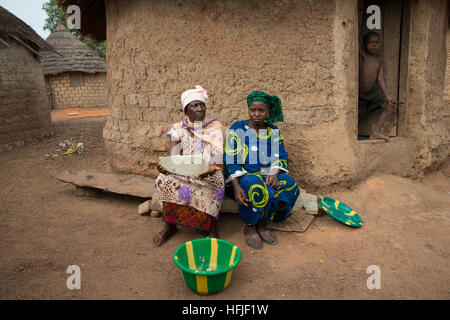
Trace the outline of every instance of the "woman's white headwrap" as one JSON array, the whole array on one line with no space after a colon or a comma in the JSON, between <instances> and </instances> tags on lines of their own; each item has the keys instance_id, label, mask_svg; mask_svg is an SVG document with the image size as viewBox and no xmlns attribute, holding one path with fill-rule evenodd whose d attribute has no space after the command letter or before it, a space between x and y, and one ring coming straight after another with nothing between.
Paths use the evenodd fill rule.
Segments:
<instances>
[{"instance_id":1,"label":"woman's white headwrap","mask_svg":"<svg viewBox=\"0 0 450 320\"><path fill-rule=\"evenodd\" d=\"M185 110L187 105L191 102L197 100L206 103L206 98L208 98L208 96L207 92L204 88L199 85L194 86L197 89L191 89L184 92L181 96L181 101L183 105L184 110Z\"/></svg>"}]
</instances>

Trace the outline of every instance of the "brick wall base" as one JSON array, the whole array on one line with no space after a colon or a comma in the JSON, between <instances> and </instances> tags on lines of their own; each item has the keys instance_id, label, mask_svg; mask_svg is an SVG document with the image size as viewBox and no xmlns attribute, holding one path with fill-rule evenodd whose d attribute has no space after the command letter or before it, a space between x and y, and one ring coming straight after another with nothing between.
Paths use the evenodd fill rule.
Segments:
<instances>
[{"instance_id":1,"label":"brick wall base","mask_svg":"<svg viewBox=\"0 0 450 320\"><path fill-rule=\"evenodd\" d=\"M71 73L68 72L57 75L50 75L46 76L47 88L50 94L50 103L54 109L59 108L95 107L107 107L108 103L108 92L106 84L106 73L100 73L91 74L83 73L78 73L78 75L82 75L83 85L79 86L72 84Z\"/></svg>"}]
</instances>

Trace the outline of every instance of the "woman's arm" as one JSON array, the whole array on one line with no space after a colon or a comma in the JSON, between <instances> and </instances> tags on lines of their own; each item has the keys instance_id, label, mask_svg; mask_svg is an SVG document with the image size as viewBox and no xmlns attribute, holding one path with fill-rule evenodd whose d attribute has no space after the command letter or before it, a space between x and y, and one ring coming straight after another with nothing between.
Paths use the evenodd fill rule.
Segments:
<instances>
[{"instance_id":1,"label":"woman's arm","mask_svg":"<svg viewBox=\"0 0 450 320\"><path fill-rule=\"evenodd\" d=\"M274 144L272 148L271 159L270 174L274 173L278 174L279 172L283 171L287 173L288 171L288 154L285 148L284 138L280 131L277 128L277 135L274 140Z\"/></svg>"},{"instance_id":2,"label":"woman's arm","mask_svg":"<svg viewBox=\"0 0 450 320\"><path fill-rule=\"evenodd\" d=\"M199 178L203 178L208 176L216 172L217 171L222 171L222 173L224 169L223 165L214 164L209 166L208 170L200 174L199 173Z\"/></svg>"},{"instance_id":3,"label":"woman's arm","mask_svg":"<svg viewBox=\"0 0 450 320\"><path fill-rule=\"evenodd\" d=\"M182 150L176 150L180 147L176 147L179 145L181 146L181 143L178 141L170 141L169 148L169 155L175 155L180 154ZM171 174L165 169L160 165L158 161L153 161L150 163L155 164L159 172L165 175Z\"/></svg>"},{"instance_id":4,"label":"woman's arm","mask_svg":"<svg viewBox=\"0 0 450 320\"><path fill-rule=\"evenodd\" d=\"M172 156L177 155L181 155L182 153L182 149L181 142L179 141L170 141L169 148L169 155Z\"/></svg>"},{"instance_id":5,"label":"woman's arm","mask_svg":"<svg viewBox=\"0 0 450 320\"><path fill-rule=\"evenodd\" d=\"M240 187L238 178L234 178L231 182L232 182L234 192L234 196L235 200L236 201L241 205L245 207L248 207L248 199L245 192L241 186Z\"/></svg>"},{"instance_id":6,"label":"woman's arm","mask_svg":"<svg viewBox=\"0 0 450 320\"><path fill-rule=\"evenodd\" d=\"M274 190L278 189L278 175L280 170L278 169L272 169L266 178L266 184L273 188Z\"/></svg>"},{"instance_id":7,"label":"woman's arm","mask_svg":"<svg viewBox=\"0 0 450 320\"><path fill-rule=\"evenodd\" d=\"M248 152L248 148L245 144L245 137L242 133L244 132L238 128L234 123L227 134L225 143L224 160L225 167L227 179L226 182L227 183L247 173L243 165L245 164Z\"/></svg>"}]
</instances>

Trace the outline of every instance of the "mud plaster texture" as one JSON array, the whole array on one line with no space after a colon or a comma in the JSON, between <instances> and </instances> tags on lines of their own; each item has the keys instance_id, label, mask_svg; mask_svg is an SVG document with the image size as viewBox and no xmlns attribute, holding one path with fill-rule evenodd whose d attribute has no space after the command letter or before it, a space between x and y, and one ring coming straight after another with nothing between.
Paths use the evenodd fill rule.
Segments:
<instances>
[{"instance_id":1,"label":"mud plaster texture","mask_svg":"<svg viewBox=\"0 0 450 320\"><path fill-rule=\"evenodd\" d=\"M0 48L0 153L10 150L17 147L21 147L30 142L41 139L45 136L51 135L51 126L50 111L43 73L38 59L36 59L30 51L10 43L10 48Z\"/></svg>"},{"instance_id":2,"label":"mud plaster texture","mask_svg":"<svg viewBox=\"0 0 450 320\"><path fill-rule=\"evenodd\" d=\"M390 143L378 142L358 142L357 137L357 61L358 29L357 1L344 0L328 1L203 1L195 0L177 1L107 0L106 5L107 36L108 42L107 55L110 116L103 131L106 147L109 153L109 163L114 170L155 176L156 172L149 162L167 153L168 145L165 134L170 125L182 118L180 94L198 83L208 90L207 116L219 119L227 128L235 121L247 118L245 98L251 90L262 90L279 96L283 103L285 122L279 124L290 156L290 172L301 185L309 190L329 188L335 185L351 185L376 172L390 173L408 177L422 177L426 170L438 168L448 156L448 134L443 122L443 107L442 98L446 60L447 5L445 1L411 1L409 8L408 43L406 88L406 110L399 120L399 136Z\"/></svg>"},{"instance_id":3,"label":"mud plaster texture","mask_svg":"<svg viewBox=\"0 0 450 320\"><path fill-rule=\"evenodd\" d=\"M444 108L444 121L448 127L446 128L450 128L450 30L448 30L447 33L447 41L446 39L447 47L447 64L446 68L445 85L443 100Z\"/></svg>"}]
</instances>

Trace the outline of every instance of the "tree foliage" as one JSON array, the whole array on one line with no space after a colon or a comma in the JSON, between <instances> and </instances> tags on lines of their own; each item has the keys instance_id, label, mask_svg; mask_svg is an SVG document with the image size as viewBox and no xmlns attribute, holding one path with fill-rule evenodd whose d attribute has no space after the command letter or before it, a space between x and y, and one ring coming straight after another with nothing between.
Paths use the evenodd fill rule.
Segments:
<instances>
[{"instance_id":1,"label":"tree foliage","mask_svg":"<svg viewBox=\"0 0 450 320\"><path fill-rule=\"evenodd\" d=\"M56 4L54 0L49 0L43 5L42 9L47 13L47 17L43 29L52 32L60 24L58 23L63 23L67 28L67 20L62 9L58 6ZM104 59L106 55L106 41L99 42L94 40L89 37L82 36L75 30L71 30L72 33L101 57Z\"/></svg>"},{"instance_id":2,"label":"tree foliage","mask_svg":"<svg viewBox=\"0 0 450 320\"><path fill-rule=\"evenodd\" d=\"M59 7L55 4L54 0L50 0L45 3L44 4L42 8L47 14L47 16L43 29L52 32L58 25L58 24L62 22L67 28L67 22L64 16L64 11Z\"/></svg>"}]
</instances>

